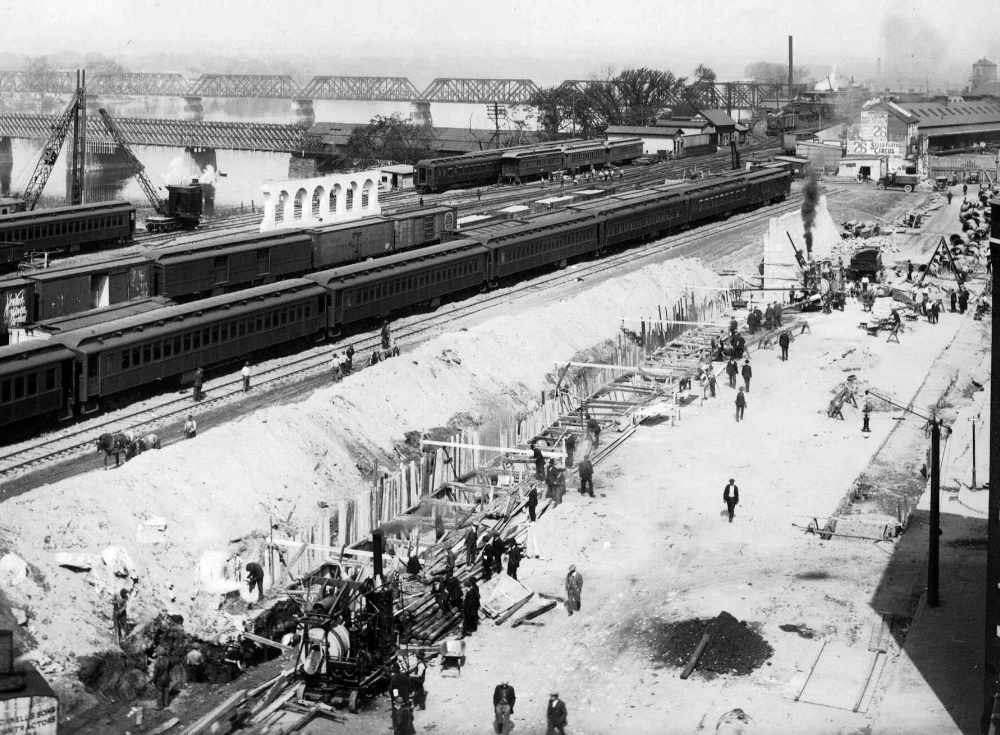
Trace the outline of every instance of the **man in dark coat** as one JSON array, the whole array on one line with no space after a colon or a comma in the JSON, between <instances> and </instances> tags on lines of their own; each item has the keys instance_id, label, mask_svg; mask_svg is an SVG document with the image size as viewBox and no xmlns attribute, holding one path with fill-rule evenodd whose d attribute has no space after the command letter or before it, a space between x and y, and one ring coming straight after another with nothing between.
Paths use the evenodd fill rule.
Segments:
<instances>
[{"instance_id":1,"label":"man in dark coat","mask_svg":"<svg viewBox=\"0 0 1000 735\"><path fill-rule=\"evenodd\" d=\"M912 281L913 277L914 267L911 261L907 260L907 274L906 281Z\"/></svg>"},{"instance_id":2,"label":"man in dark coat","mask_svg":"<svg viewBox=\"0 0 1000 735\"><path fill-rule=\"evenodd\" d=\"M409 678L412 695L414 703L422 710L426 710L426 699L427 693L424 687L426 676L426 654L421 650L416 653L417 662L414 668L409 674Z\"/></svg>"},{"instance_id":3,"label":"man in dark coat","mask_svg":"<svg viewBox=\"0 0 1000 735\"><path fill-rule=\"evenodd\" d=\"M392 713L393 735L416 735L416 731L414 725L413 711L408 702L404 700Z\"/></svg>"},{"instance_id":4,"label":"man in dark coat","mask_svg":"<svg viewBox=\"0 0 1000 735\"><path fill-rule=\"evenodd\" d=\"M755 334L757 330L758 325L756 321L756 316L754 312L750 311L747 316L747 326L749 334ZM735 332L731 331L731 335L735 335Z\"/></svg>"},{"instance_id":5,"label":"man in dark coat","mask_svg":"<svg viewBox=\"0 0 1000 735\"><path fill-rule=\"evenodd\" d=\"M774 328L774 312L772 307L769 303L764 313L764 327L766 330L770 330Z\"/></svg>"},{"instance_id":6,"label":"man in dark coat","mask_svg":"<svg viewBox=\"0 0 1000 735\"><path fill-rule=\"evenodd\" d=\"M574 463L574 454L578 444L578 439L576 435L570 432L566 437L565 442L565 448L567 454L565 468L571 468Z\"/></svg>"},{"instance_id":7,"label":"man in dark coat","mask_svg":"<svg viewBox=\"0 0 1000 735\"><path fill-rule=\"evenodd\" d=\"M529 515L529 521L533 522L536 521L536 510L538 502L538 494L536 485L532 485L528 493L527 502L527 507Z\"/></svg>"},{"instance_id":8,"label":"man in dark coat","mask_svg":"<svg viewBox=\"0 0 1000 735\"><path fill-rule=\"evenodd\" d=\"M957 292L955 289L951 289L950 294L950 312L955 313L957 309Z\"/></svg>"},{"instance_id":9,"label":"man in dark coat","mask_svg":"<svg viewBox=\"0 0 1000 735\"><path fill-rule=\"evenodd\" d=\"M746 392L750 392L749 391L750 380L752 376L752 369L750 365L749 359L746 359L741 369L741 374L743 378L745 386Z\"/></svg>"},{"instance_id":10,"label":"man in dark coat","mask_svg":"<svg viewBox=\"0 0 1000 735\"><path fill-rule=\"evenodd\" d=\"M346 372L351 372L353 368L353 358L355 351L353 344L350 344L345 352L346 360Z\"/></svg>"},{"instance_id":11,"label":"man in dark coat","mask_svg":"<svg viewBox=\"0 0 1000 735\"><path fill-rule=\"evenodd\" d=\"M739 371L738 365L735 359L730 359L727 364L726 369L727 376L729 377L729 383L731 388L736 388L736 382Z\"/></svg>"},{"instance_id":12,"label":"man in dark coat","mask_svg":"<svg viewBox=\"0 0 1000 735\"><path fill-rule=\"evenodd\" d=\"M492 578L493 560L493 547L488 537L485 541L482 553L482 572L484 581L488 581Z\"/></svg>"},{"instance_id":13,"label":"man in dark coat","mask_svg":"<svg viewBox=\"0 0 1000 735\"><path fill-rule=\"evenodd\" d=\"M738 323L734 315L731 319L729 326L730 334L735 334L738 330Z\"/></svg>"},{"instance_id":14,"label":"man in dark coat","mask_svg":"<svg viewBox=\"0 0 1000 735\"><path fill-rule=\"evenodd\" d=\"M744 417L744 413L746 406L746 401L744 389L740 387L735 400L736 406L736 421L739 422Z\"/></svg>"},{"instance_id":15,"label":"man in dark coat","mask_svg":"<svg viewBox=\"0 0 1000 735\"><path fill-rule=\"evenodd\" d=\"M587 428L590 435L591 447L592 450L597 448L600 442L601 426L599 422L588 414L587 417Z\"/></svg>"},{"instance_id":16,"label":"man in dark coat","mask_svg":"<svg viewBox=\"0 0 1000 735\"><path fill-rule=\"evenodd\" d=\"M510 715L512 715L514 710L514 703L516 698L514 689L507 681L495 687L493 698L493 703L495 715L494 728L495 733L502 733L505 719L509 720Z\"/></svg>"},{"instance_id":17,"label":"man in dark coat","mask_svg":"<svg viewBox=\"0 0 1000 735\"><path fill-rule=\"evenodd\" d=\"M522 556L521 547L515 543L508 553L507 566L507 573L512 579L517 580L517 572Z\"/></svg>"},{"instance_id":18,"label":"man in dark coat","mask_svg":"<svg viewBox=\"0 0 1000 735\"><path fill-rule=\"evenodd\" d=\"M782 327L782 306L780 302L776 301L774 303L774 316L776 325L778 328Z\"/></svg>"},{"instance_id":19,"label":"man in dark coat","mask_svg":"<svg viewBox=\"0 0 1000 735\"><path fill-rule=\"evenodd\" d=\"M744 351L746 343L744 339L741 334L737 333L733 346L734 352L734 357L738 359L742 358Z\"/></svg>"},{"instance_id":20,"label":"man in dark coat","mask_svg":"<svg viewBox=\"0 0 1000 735\"><path fill-rule=\"evenodd\" d=\"M550 459L547 468L545 475L545 479L547 490L546 497L551 498L556 501L557 505L559 500L556 495L555 488L559 473L555 465L554 459Z\"/></svg>"},{"instance_id":21,"label":"man in dark coat","mask_svg":"<svg viewBox=\"0 0 1000 735\"><path fill-rule=\"evenodd\" d=\"M578 469L581 484L579 491L581 495L588 494L592 497L595 497L594 493L593 474L593 466L588 453L580 463Z\"/></svg>"},{"instance_id":22,"label":"man in dark coat","mask_svg":"<svg viewBox=\"0 0 1000 735\"><path fill-rule=\"evenodd\" d=\"M778 341L781 351L781 357L782 361L787 361L788 357L788 350L790 342L790 336L788 331L782 331L779 336Z\"/></svg>"},{"instance_id":23,"label":"man in dark coat","mask_svg":"<svg viewBox=\"0 0 1000 735\"><path fill-rule=\"evenodd\" d=\"M163 648L157 650L157 657L153 674L153 681L158 693L158 708L162 710L168 706L169 702L169 697L171 666L171 662Z\"/></svg>"},{"instance_id":24,"label":"man in dark coat","mask_svg":"<svg viewBox=\"0 0 1000 735\"><path fill-rule=\"evenodd\" d=\"M492 569L493 573L500 574L502 570L502 558L504 551L504 544L499 534L499 533L494 532L491 543L492 549L492 560L493 564Z\"/></svg>"},{"instance_id":25,"label":"man in dark coat","mask_svg":"<svg viewBox=\"0 0 1000 735\"><path fill-rule=\"evenodd\" d=\"M204 381L204 376L202 368L200 367L196 369L193 381L193 400L197 402L202 400L203 394L202 389Z\"/></svg>"},{"instance_id":26,"label":"man in dark coat","mask_svg":"<svg viewBox=\"0 0 1000 735\"><path fill-rule=\"evenodd\" d=\"M959 309L959 313L964 314L968 308L969 296L969 291L962 287L959 294L958 299Z\"/></svg>"},{"instance_id":27,"label":"man in dark coat","mask_svg":"<svg viewBox=\"0 0 1000 735\"><path fill-rule=\"evenodd\" d=\"M256 586L258 592L258 601L263 601L263 593L264 571L260 564L254 562L250 562L244 567L247 573L248 591L251 596Z\"/></svg>"},{"instance_id":28,"label":"man in dark coat","mask_svg":"<svg viewBox=\"0 0 1000 735\"><path fill-rule=\"evenodd\" d=\"M478 630L478 615L480 607L480 594L479 589L476 583L476 577L471 577L466 584L468 588L464 598L463 607L463 614L462 635L465 636Z\"/></svg>"},{"instance_id":29,"label":"man in dark coat","mask_svg":"<svg viewBox=\"0 0 1000 735\"><path fill-rule=\"evenodd\" d=\"M734 479L730 478L729 483L725 488L723 498L728 510L728 516L730 524L733 520L735 507L739 502L739 491L735 483Z\"/></svg>"},{"instance_id":30,"label":"man in dark coat","mask_svg":"<svg viewBox=\"0 0 1000 735\"><path fill-rule=\"evenodd\" d=\"M449 604L452 609L457 609L461 607L463 600L463 594L461 584L457 578L452 575L448 575L444 581L444 590L448 600Z\"/></svg>"},{"instance_id":31,"label":"man in dark coat","mask_svg":"<svg viewBox=\"0 0 1000 735\"><path fill-rule=\"evenodd\" d=\"M567 710L564 702L559 697L558 693L551 693L547 709L547 728L546 735L565 735L565 727L567 723Z\"/></svg>"},{"instance_id":32,"label":"man in dark coat","mask_svg":"<svg viewBox=\"0 0 1000 735\"><path fill-rule=\"evenodd\" d=\"M465 545L467 556L467 564L473 564L477 554L478 537L475 526L473 525L468 528L465 537Z\"/></svg>"},{"instance_id":33,"label":"man in dark coat","mask_svg":"<svg viewBox=\"0 0 1000 735\"><path fill-rule=\"evenodd\" d=\"M506 681L501 684L496 686L494 691L493 702L495 707L502 699L506 699L511 708L511 713L513 714L516 698L515 689Z\"/></svg>"},{"instance_id":34,"label":"man in dark coat","mask_svg":"<svg viewBox=\"0 0 1000 735\"><path fill-rule=\"evenodd\" d=\"M121 644L127 633L127 605L128 591L125 589L121 589L118 595L115 596L113 602L113 613L112 617L113 621L114 631L116 635L117 642Z\"/></svg>"},{"instance_id":35,"label":"man in dark coat","mask_svg":"<svg viewBox=\"0 0 1000 735\"><path fill-rule=\"evenodd\" d=\"M391 666L390 687L389 686L392 703L397 708L408 702L411 695L411 687L410 678L406 674L402 672L398 661L393 661Z\"/></svg>"},{"instance_id":36,"label":"man in dark coat","mask_svg":"<svg viewBox=\"0 0 1000 735\"><path fill-rule=\"evenodd\" d=\"M545 479L545 460L540 447L534 441L531 446L533 453L533 457L535 464L536 478L540 480Z\"/></svg>"}]
</instances>

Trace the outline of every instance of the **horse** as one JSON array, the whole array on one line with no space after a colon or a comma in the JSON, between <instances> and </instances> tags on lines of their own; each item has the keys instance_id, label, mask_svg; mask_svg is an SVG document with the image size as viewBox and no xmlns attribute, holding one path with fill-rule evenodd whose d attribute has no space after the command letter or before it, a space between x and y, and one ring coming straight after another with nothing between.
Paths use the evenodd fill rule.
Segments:
<instances>
[{"instance_id":1,"label":"horse","mask_svg":"<svg viewBox=\"0 0 1000 735\"><path fill-rule=\"evenodd\" d=\"M148 450L154 449L159 450L161 446L160 438L155 434L150 433L144 436L135 438L132 442L128 444L126 451L126 461Z\"/></svg>"},{"instance_id":2,"label":"horse","mask_svg":"<svg viewBox=\"0 0 1000 735\"><path fill-rule=\"evenodd\" d=\"M119 432L101 434L96 444L96 451L105 453L103 467L107 469L108 460L113 454L115 458L117 468L120 464L119 455L125 451L126 454L130 443L125 433Z\"/></svg>"}]
</instances>

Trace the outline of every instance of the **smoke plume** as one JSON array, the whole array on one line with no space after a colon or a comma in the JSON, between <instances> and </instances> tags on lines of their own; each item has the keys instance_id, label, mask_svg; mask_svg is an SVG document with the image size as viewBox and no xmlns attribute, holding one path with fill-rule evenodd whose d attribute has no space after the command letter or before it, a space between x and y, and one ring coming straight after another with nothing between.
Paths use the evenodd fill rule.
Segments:
<instances>
[{"instance_id":1,"label":"smoke plume","mask_svg":"<svg viewBox=\"0 0 1000 735\"><path fill-rule=\"evenodd\" d=\"M810 167L807 181L803 193L803 201L801 209L801 216L803 222L807 257L810 261L813 242L813 231L816 220L816 209L820 199L819 174L815 168Z\"/></svg>"}]
</instances>

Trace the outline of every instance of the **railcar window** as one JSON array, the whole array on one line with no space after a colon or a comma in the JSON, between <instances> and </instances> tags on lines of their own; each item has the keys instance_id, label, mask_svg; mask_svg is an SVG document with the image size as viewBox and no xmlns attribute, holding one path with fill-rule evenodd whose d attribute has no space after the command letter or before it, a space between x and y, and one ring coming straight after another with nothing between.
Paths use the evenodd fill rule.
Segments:
<instances>
[{"instance_id":1,"label":"railcar window","mask_svg":"<svg viewBox=\"0 0 1000 735\"><path fill-rule=\"evenodd\" d=\"M270 311L263 316L264 322L264 326L263 324L265 330L271 328L271 318L272 316Z\"/></svg>"},{"instance_id":2,"label":"railcar window","mask_svg":"<svg viewBox=\"0 0 1000 735\"><path fill-rule=\"evenodd\" d=\"M37 374L33 373L26 376L26 381L27 387L26 392L27 396L33 396L37 394Z\"/></svg>"},{"instance_id":3,"label":"railcar window","mask_svg":"<svg viewBox=\"0 0 1000 735\"><path fill-rule=\"evenodd\" d=\"M14 378L14 400L21 400L24 396L24 380L23 376L19 376Z\"/></svg>"},{"instance_id":4,"label":"railcar window","mask_svg":"<svg viewBox=\"0 0 1000 735\"><path fill-rule=\"evenodd\" d=\"M161 353L162 343L158 341L152 345L153 356L153 360L157 361L161 360Z\"/></svg>"},{"instance_id":5,"label":"railcar window","mask_svg":"<svg viewBox=\"0 0 1000 735\"><path fill-rule=\"evenodd\" d=\"M226 323L221 325L220 330L220 340L225 343L229 337L229 325L230 324Z\"/></svg>"},{"instance_id":6,"label":"railcar window","mask_svg":"<svg viewBox=\"0 0 1000 735\"><path fill-rule=\"evenodd\" d=\"M132 349L131 362L134 367L140 365L140 347L136 347Z\"/></svg>"},{"instance_id":7,"label":"railcar window","mask_svg":"<svg viewBox=\"0 0 1000 735\"><path fill-rule=\"evenodd\" d=\"M297 319L298 321L302 321L303 317L303 306L300 304L297 308Z\"/></svg>"},{"instance_id":8,"label":"railcar window","mask_svg":"<svg viewBox=\"0 0 1000 735\"><path fill-rule=\"evenodd\" d=\"M255 320L255 332L259 332L263 330L263 316L257 316Z\"/></svg>"},{"instance_id":9,"label":"railcar window","mask_svg":"<svg viewBox=\"0 0 1000 735\"><path fill-rule=\"evenodd\" d=\"M241 338L246 334L246 322L241 320L238 325L238 334Z\"/></svg>"},{"instance_id":10,"label":"railcar window","mask_svg":"<svg viewBox=\"0 0 1000 735\"><path fill-rule=\"evenodd\" d=\"M10 380L4 380L0 386L0 402L5 403L11 402L12 385Z\"/></svg>"},{"instance_id":11,"label":"railcar window","mask_svg":"<svg viewBox=\"0 0 1000 735\"><path fill-rule=\"evenodd\" d=\"M56 386L56 368L51 368L45 371L45 390L48 391L54 390Z\"/></svg>"},{"instance_id":12,"label":"railcar window","mask_svg":"<svg viewBox=\"0 0 1000 735\"><path fill-rule=\"evenodd\" d=\"M285 325L287 322L287 310L285 309L280 310L278 315L279 317L279 321L280 325Z\"/></svg>"},{"instance_id":13,"label":"railcar window","mask_svg":"<svg viewBox=\"0 0 1000 735\"><path fill-rule=\"evenodd\" d=\"M130 366L130 353L127 349L122 351L122 355L121 364L122 371L127 370Z\"/></svg>"},{"instance_id":14,"label":"railcar window","mask_svg":"<svg viewBox=\"0 0 1000 735\"><path fill-rule=\"evenodd\" d=\"M188 333L183 336L183 352L189 352L191 349L191 335L192 334Z\"/></svg>"},{"instance_id":15,"label":"railcar window","mask_svg":"<svg viewBox=\"0 0 1000 735\"><path fill-rule=\"evenodd\" d=\"M267 275L271 273L270 260L270 248L257 250L257 275Z\"/></svg>"},{"instance_id":16,"label":"railcar window","mask_svg":"<svg viewBox=\"0 0 1000 735\"><path fill-rule=\"evenodd\" d=\"M181 354L182 350L181 346L182 342L181 337L175 337L173 341L173 354L177 355Z\"/></svg>"},{"instance_id":17,"label":"railcar window","mask_svg":"<svg viewBox=\"0 0 1000 735\"><path fill-rule=\"evenodd\" d=\"M304 307L304 315L306 319L309 319L311 315L311 308L312 302L307 302Z\"/></svg>"},{"instance_id":18,"label":"railcar window","mask_svg":"<svg viewBox=\"0 0 1000 735\"><path fill-rule=\"evenodd\" d=\"M152 357L152 347L149 343L143 346L142 351L143 354L142 359L143 364L149 363Z\"/></svg>"},{"instance_id":19,"label":"railcar window","mask_svg":"<svg viewBox=\"0 0 1000 735\"><path fill-rule=\"evenodd\" d=\"M220 332L219 326L214 326L211 330L211 344L218 344L220 340L219 336Z\"/></svg>"}]
</instances>

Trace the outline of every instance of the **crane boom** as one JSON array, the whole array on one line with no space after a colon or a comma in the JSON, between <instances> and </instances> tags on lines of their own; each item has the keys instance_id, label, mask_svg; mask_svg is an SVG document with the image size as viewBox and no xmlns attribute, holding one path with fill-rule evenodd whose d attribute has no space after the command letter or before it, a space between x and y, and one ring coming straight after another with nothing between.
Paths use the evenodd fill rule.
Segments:
<instances>
[{"instance_id":1,"label":"crane boom","mask_svg":"<svg viewBox=\"0 0 1000 735\"><path fill-rule=\"evenodd\" d=\"M37 204L58 158L70 127L76 117L78 111L83 104L84 94L83 89L77 89L65 111L53 127L51 132L43 147L41 156L24 191L23 198L27 211L32 211Z\"/></svg>"},{"instance_id":2,"label":"crane boom","mask_svg":"<svg viewBox=\"0 0 1000 735\"><path fill-rule=\"evenodd\" d=\"M166 208L163 201L158 195L157 190L145 173L145 168L132 151L123 136L106 110L101 108L99 113L108 132L125 155L131 173L140 186L151 205L158 214L165 214Z\"/></svg>"}]
</instances>

